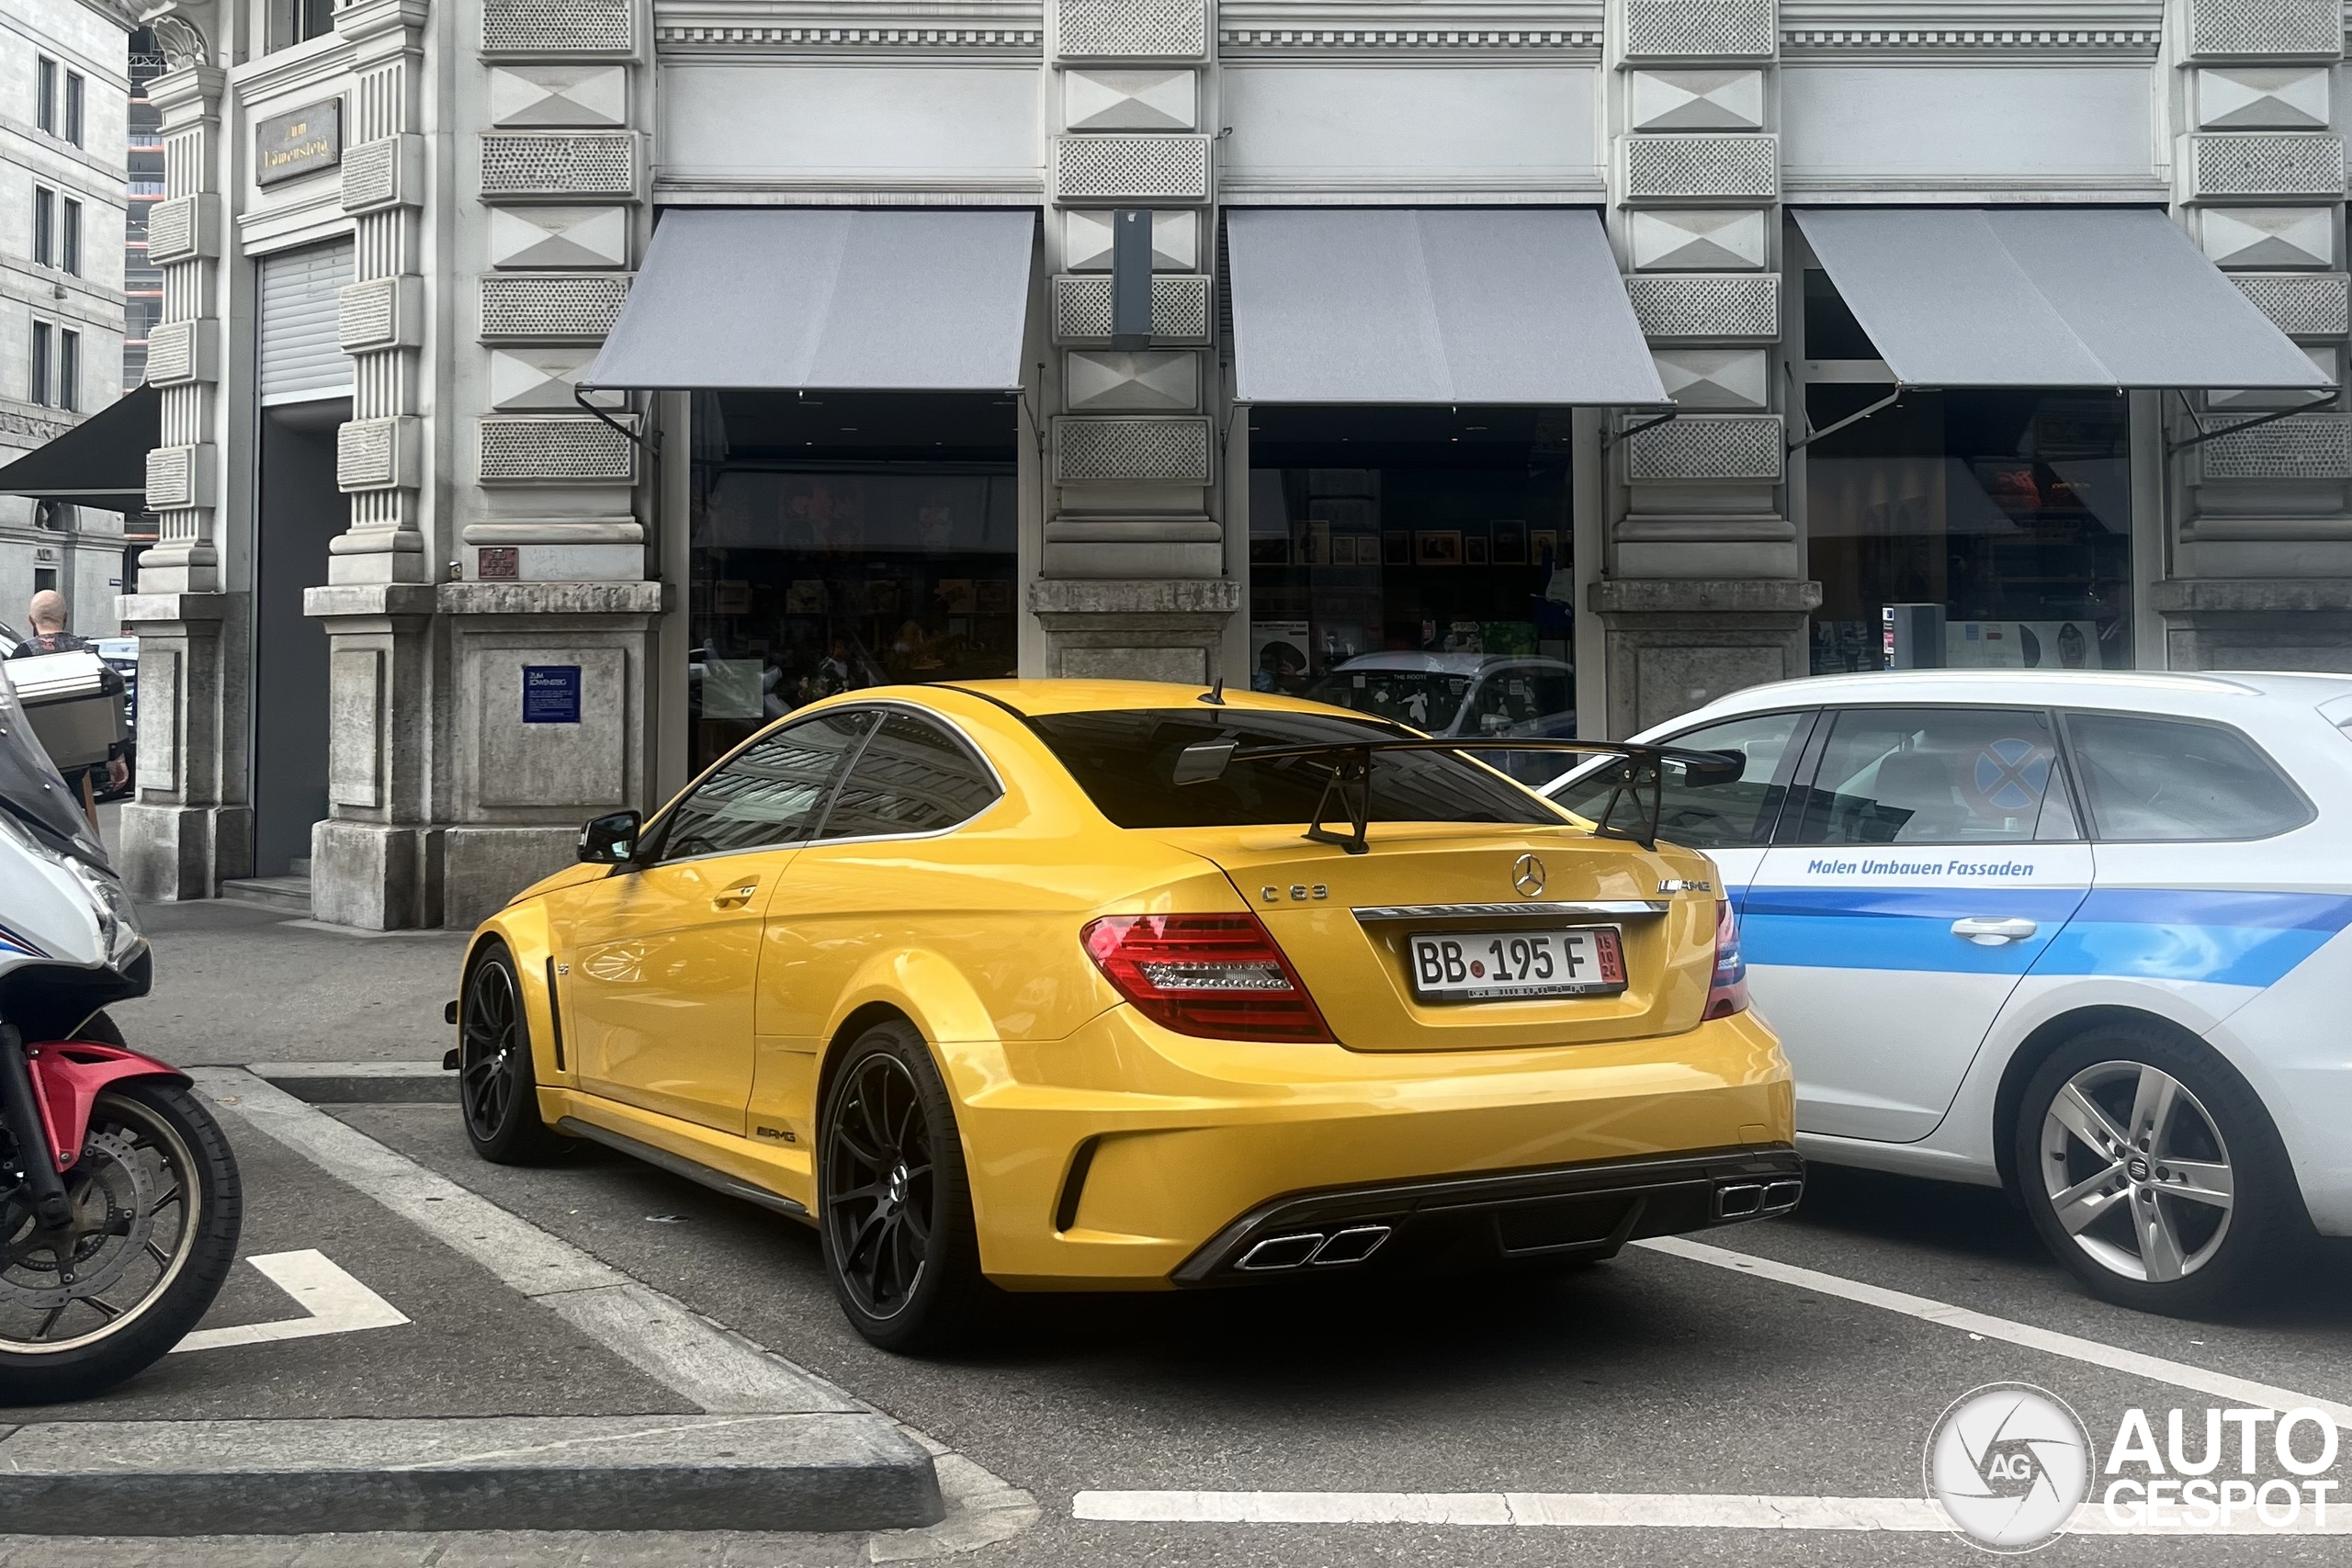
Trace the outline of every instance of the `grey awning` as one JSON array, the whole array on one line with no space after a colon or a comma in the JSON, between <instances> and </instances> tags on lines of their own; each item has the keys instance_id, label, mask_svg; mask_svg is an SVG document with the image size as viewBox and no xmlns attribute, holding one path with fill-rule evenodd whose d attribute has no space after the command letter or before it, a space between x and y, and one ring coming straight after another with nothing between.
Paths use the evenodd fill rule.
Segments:
<instances>
[{"instance_id":1,"label":"grey awning","mask_svg":"<svg viewBox=\"0 0 2352 1568\"><path fill-rule=\"evenodd\" d=\"M146 460L149 453L160 444L160 390L144 383L57 437L0 468L0 492L130 513L145 511Z\"/></svg>"},{"instance_id":2,"label":"grey awning","mask_svg":"<svg viewBox=\"0 0 2352 1568\"><path fill-rule=\"evenodd\" d=\"M1238 398L1257 404L1666 405L1665 394L1598 216L1578 209L1230 209L1227 215Z\"/></svg>"},{"instance_id":3,"label":"grey awning","mask_svg":"<svg viewBox=\"0 0 2352 1568\"><path fill-rule=\"evenodd\" d=\"M1796 221L1844 299L1899 382L1916 387L2292 388L2328 389L2333 383L2232 285L2163 212L2143 209L1798 209Z\"/></svg>"},{"instance_id":4,"label":"grey awning","mask_svg":"<svg viewBox=\"0 0 2352 1568\"><path fill-rule=\"evenodd\" d=\"M1037 216L1031 210L684 209L664 213L625 306L582 386L628 389L998 391L1018 388Z\"/></svg>"}]
</instances>

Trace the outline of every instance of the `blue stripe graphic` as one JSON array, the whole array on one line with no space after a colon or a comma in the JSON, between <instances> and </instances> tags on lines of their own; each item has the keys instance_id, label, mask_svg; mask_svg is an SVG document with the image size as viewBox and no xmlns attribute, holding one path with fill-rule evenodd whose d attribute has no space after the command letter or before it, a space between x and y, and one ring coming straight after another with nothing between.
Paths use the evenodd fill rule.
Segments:
<instances>
[{"instance_id":1,"label":"blue stripe graphic","mask_svg":"<svg viewBox=\"0 0 2352 1568\"><path fill-rule=\"evenodd\" d=\"M2261 987L2273 985L2352 922L2352 897L2295 893L2156 889L2080 890L2039 888L1903 888L1806 886L1750 888L1741 913L1743 950L1750 964L1987 975L2114 976ZM2042 929L2024 942L1983 947L1951 934L1951 922L1969 916L2016 916L2037 920Z\"/></svg>"}]
</instances>

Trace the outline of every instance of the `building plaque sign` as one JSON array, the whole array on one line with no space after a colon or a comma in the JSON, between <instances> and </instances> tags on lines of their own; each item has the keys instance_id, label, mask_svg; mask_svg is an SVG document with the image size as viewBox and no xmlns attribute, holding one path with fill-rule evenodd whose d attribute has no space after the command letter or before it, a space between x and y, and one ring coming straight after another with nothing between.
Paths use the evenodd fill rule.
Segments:
<instances>
[{"instance_id":1,"label":"building plaque sign","mask_svg":"<svg viewBox=\"0 0 2352 1568\"><path fill-rule=\"evenodd\" d=\"M332 169L339 164L342 152L341 99L330 99L290 113L260 120L255 127L254 180L258 186L267 186Z\"/></svg>"},{"instance_id":2,"label":"building plaque sign","mask_svg":"<svg viewBox=\"0 0 2352 1568\"><path fill-rule=\"evenodd\" d=\"M577 724L581 722L581 667L576 665L558 666L523 666L523 722L526 724Z\"/></svg>"}]
</instances>

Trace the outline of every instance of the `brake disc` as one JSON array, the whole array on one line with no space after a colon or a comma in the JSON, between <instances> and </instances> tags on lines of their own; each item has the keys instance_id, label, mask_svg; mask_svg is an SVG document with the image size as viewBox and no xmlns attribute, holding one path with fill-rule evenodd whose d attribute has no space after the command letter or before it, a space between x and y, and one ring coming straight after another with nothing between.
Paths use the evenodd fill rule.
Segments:
<instances>
[{"instance_id":1,"label":"brake disc","mask_svg":"<svg viewBox=\"0 0 2352 1568\"><path fill-rule=\"evenodd\" d=\"M43 1311L99 1294L119 1281L133 1259L143 1252L153 1234L156 1193L153 1176L130 1142L115 1134L96 1134L85 1142L83 1159L67 1178L71 1219L62 1234L41 1229L28 1203L10 1201L0 1220L0 1302Z\"/></svg>"}]
</instances>

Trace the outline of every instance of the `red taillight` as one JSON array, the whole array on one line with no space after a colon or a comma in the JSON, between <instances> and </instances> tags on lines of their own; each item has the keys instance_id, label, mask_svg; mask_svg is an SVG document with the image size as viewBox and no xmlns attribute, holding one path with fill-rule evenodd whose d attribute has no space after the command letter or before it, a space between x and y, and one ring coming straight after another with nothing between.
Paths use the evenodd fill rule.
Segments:
<instances>
[{"instance_id":1,"label":"red taillight","mask_svg":"<svg viewBox=\"0 0 2352 1568\"><path fill-rule=\"evenodd\" d=\"M1731 1016L1749 1007L1746 968L1741 953L1736 917L1729 901L1718 901L1713 967L1710 989L1703 1016L1710 1020Z\"/></svg>"},{"instance_id":2,"label":"red taillight","mask_svg":"<svg viewBox=\"0 0 2352 1568\"><path fill-rule=\"evenodd\" d=\"M1179 1032L1219 1039L1329 1043L1333 1039L1306 988L1263 925L1252 913L1216 915L1112 916L1091 921L1080 933L1085 950L1117 991L1147 1017Z\"/></svg>"}]
</instances>

